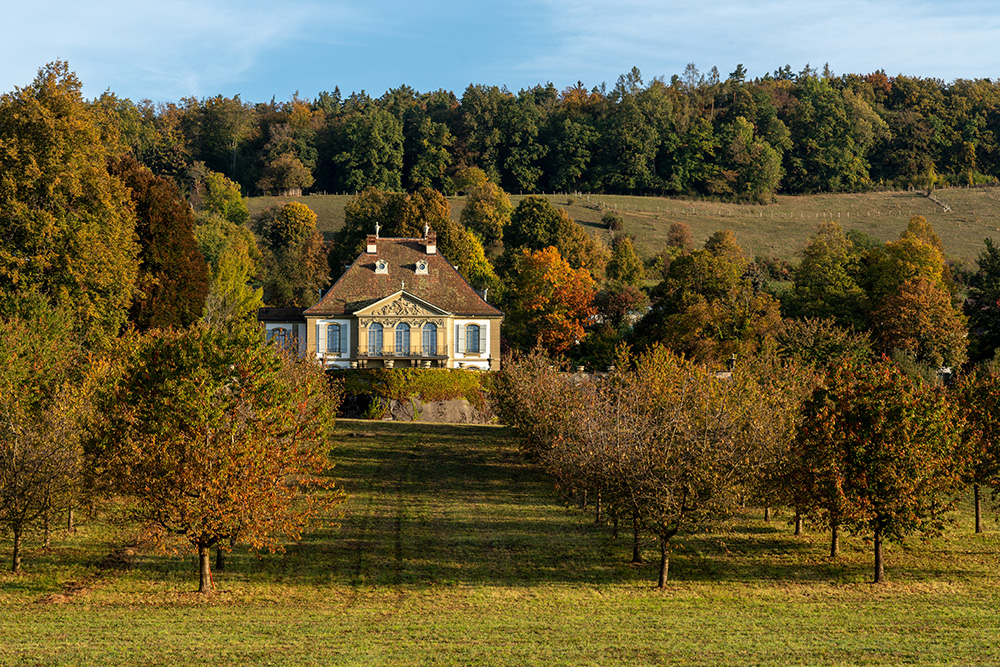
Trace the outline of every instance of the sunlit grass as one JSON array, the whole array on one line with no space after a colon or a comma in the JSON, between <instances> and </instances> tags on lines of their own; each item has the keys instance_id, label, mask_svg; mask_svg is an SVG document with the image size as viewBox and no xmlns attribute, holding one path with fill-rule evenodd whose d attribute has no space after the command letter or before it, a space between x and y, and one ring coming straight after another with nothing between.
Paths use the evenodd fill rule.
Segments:
<instances>
[{"instance_id":1,"label":"sunlit grass","mask_svg":"<svg viewBox=\"0 0 1000 667\"><path fill-rule=\"evenodd\" d=\"M996 584L1000 536L992 519L984 535L974 535L967 501L956 516L959 522L945 537L890 546L886 554L888 585L871 586L871 548L860 539L846 537L838 560L827 558L827 535L816 530L794 537L786 512L765 523L761 510L752 507L717 530L680 539L672 558L668 590L655 590L655 544L644 541L647 564L630 565L630 537L624 525L618 540L588 512L564 505L541 473L521 459L505 428L342 421L335 447L335 475L350 495L345 504L332 507L326 522L283 553L257 555L240 550L230 556L226 571L215 575L218 592L208 598L196 594L197 572L193 555L171 556L140 544L131 548L128 570L109 569L106 554L137 537L133 526L110 527L84 517L75 536L60 534L49 551L30 544L22 575L0 574L0 664L342 664L371 665L566 664L994 664L1000 657Z\"/></svg>"},{"instance_id":2,"label":"sunlit grass","mask_svg":"<svg viewBox=\"0 0 1000 667\"><path fill-rule=\"evenodd\" d=\"M1000 239L1000 188L957 188L934 191L935 197L950 207L949 212L919 191L894 191L866 193L778 196L775 203L767 206L657 197L543 194L554 205L564 209L591 234L608 244L611 235L600 223L602 210L617 210L624 218L624 231L636 237L636 251L644 258L662 251L671 223L682 222L691 227L696 244L701 244L714 232L721 229L733 230L745 251L754 256L769 256L798 261L802 250L821 222L832 219L847 229L859 229L882 241L897 239L911 217L918 214L926 217L942 240L947 257L971 263L983 249L983 238L990 237ZM344 208L353 195L314 195L295 199L310 206L318 215L317 226L328 239L344 224ZM280 197L256 197L249 200L252 214L274 204L292 200ZM464 205L464 197L449 197L453 218L457 220ZM525 195L515 194L510 197L515 206Z\"/></svg>"}]
</instances>

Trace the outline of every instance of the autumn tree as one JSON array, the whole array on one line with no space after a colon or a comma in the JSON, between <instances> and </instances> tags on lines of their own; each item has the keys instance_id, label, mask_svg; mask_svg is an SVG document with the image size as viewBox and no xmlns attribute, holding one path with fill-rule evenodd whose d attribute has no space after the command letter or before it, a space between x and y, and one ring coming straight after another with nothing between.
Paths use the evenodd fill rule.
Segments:
<instances>
[{"instance_id":1,"label":"autumn tree","mask_svg":"<svg viewBox=\"0 0 1000 667\"><path fill-rule=\"evenodd\" d=\"M327 457L328 440L338 402L318 367L284 355L278 348L266 344L255 327L211 328L200 325L185 331L158 331L121 345L121 368L98 399L102 416L88 449L91 467L106 484L135 500L137 514L154 537L180 536L198 551L200 593L212 592L209 549L238 538L256 549L280 547L280 537L295 538L324 505L338 496L305 492L311 486L331 488L329 480L319 476L331 465Z\"/></svg>"},{"instance_id":2,"label":"autumn tree","mask_svg":"<svg viewBox=\"0 0 1000 667\"><path fill-rule=\"evenodd\" d=\"M638 287L642 285L645 275L643 266L635 252L631 239L627 236L621 236L613 243L611 256L606 268L606 275L607 279Z\"/></svg>"},{"instance_id":3,"label":"autumn tree","mask_svg":"<svg viewBox=\"0 0 1000 667\"><path fill-rule=\"evenodd\" d=\"M988 368L980 368L960 377L954 388L954 398L965 419L962 451L966 461L967 481L973 485L974 501L975 530L977 534L982 532L982 517L981 488L987 486L996 486L1000 478L1000 376Z\"/></svg>"},{"instance_id":4,"label":"autumn tree","mask_svg":"<svg viewBox=\"0 0 1000 667\"><path fill-rule=\"evenodd\" d=\"M185 327L202 317L208 289L208 268L199 248L194 234L195 222L193 213L174 182L157 176L130 156L124 156L112 164L112 173L122 180L130 192L136 215L136 232L139 243L139 270L136 285L136 294L130 309L129 319L140 331L171 326Z\"/></svg>"},{"instance_id":5,"label":"autumn tree","mask_svg":"<svg viewBox=\"0 0 1000 667\"><path fill-rule=\"evenodd\" d=\"M927 232L928 225L919 225L916 230L909 227L902 234L898 241L886 243L881 252L872 256L875 260L867 267L869 284L867 290L871 301L875 302L897 292L902 285L908 281L923 278L938 287L947 288L947 269L941 245L935 234L932 238Z\"/></svg>"},{"instance_id":6,"label":"autumn tree","mask_svg":"<svg viewBox=\"0 0 1000 667\"><path fill-rule=\"evenodd\" d=\"M497 185L487 180L468 190L464 207L460 217L461 223L468 229L478 234L485 246L495 246L502 242L505 228L509 224L513 208L508 195Z\"/></svg>"},{"instance_id":7,"label":"autumn tree","mask_svg":"<svg viewBox=\"0 0 1000 667\"><path fill-rule=\"evenodd\" d=\"M246 201L242 196L240 185L220 173L206 170L193 185L191 200L197 212L215 215L235 225L246 225L251 221Z\"/></svg>"},{"instance_id":8,"label":"autumn tree","mask_svg":"<svg viewBox=\"0 0 1000 667\"><path fill-rule=\"evenodd\" d=\"M525 354L505 358L500 371L495 374L489 397L491 405L504 424L514 429L521 441L522 450L533 461L541 460L570 426L577 411L572 407L578 404L578 395L572 386L561 380L565 370L538 347Z\"/></svg>"},{"instance_id":9,"label":"autumn tree","mask_svg":"<svg viewBox=\"0 0 1000 667\"><path fill-rule=\"evenodd\" d=\"M559 353L564 352L584 338L587 321L594 313L593 301L596 293L595 283L586 269L573 269L554 246L542 250L531 252L523 249L514 261L513 280L506 294L507 329L511 338L526 347L540 345L551 352Z\"/></svg>"},{"instance_id":10,"label":"autumn tree","mask_svg":"<svg viewBox=\"0 0 1000 667\"><path fill-rule=\"evenodd\" d=\"M678 249L678 254L690 252L694 249L693 234L690 226L682 222L675 222L670 225L667 235L666 246Z\"/></svg>"},{"instance_id":11,"label":"autumn tree","mask_svg":"<svg viewBox=\"0 0 1000 667\"><path fill-rule=\"evenodd\" d=\"M327 261L327 251L320 233L316 228L316 214L307 206L299 202L289 202L283 205L275 205L258 214L253 221L253 229L261 240L264 258L261 275L265 301L271 306L292 307L308 307L318 300L320 290L329 284L329 267Z\"/></svg>"},{"instance_id":12,"label":"autumn tree","mask_svg":"<svg viewBox=\"0 0 1000 667\"><path fill-rule=\"evenodd\" d=\"M964 316L952 306L950 293L923 276L904 282L894 294L890 295L874 313L874 337L877 348L884 353L900 350L910 355L916 362L927 365L935 369L945 366L960 367L966 359L967 333Z\"/></svg>"},{"instance_id":13,"label":"autumn tree","mask_svg":"<svg viewBox=\"0 0 1000 667\"><path fill-rule=\"evenodd\" d=\"M0 320L0 481L0 527L10 531L12 538L11 571L20 572L23 542L29 531L43 524L47 531L52 514L59 509L68 507L79 480L80 464L79 446L87 400L80 352L67 315L44 308L35 308L27 319L16 317Z\"/></svg>"},{"instance_id":14,"label":"autumn tree","mask_svg":"<svg viewBox=\"0 0 1000 667\"><path fill-rule=\"evenodd\" d=\"M263 289L254 285L262 256L251 231L245 226L235 224L220 216L210 214L205 216L195 230L196 239L209 267L209 287L205 303L204 319L210 326L227 326L237 321L256 320L256 314L263 305Z\"/></svg>"},{"instance_id":15,"label":"autumn tree","mask_svg":"<svg viewBox=\"0 0 1000 667\"><path fill-rule=\"evenodd\" d=\"M968 280L968 298L965 304L965 313L968 319L971 342L970 355L975 362L991 358L1000 345L1000 249L994 246L992 239L987 238L977 260L977 270Z\"/></svg>"},{"instance_id":16,"label":"autumn tree","mask_svg":"<svg viewBox=\"0 0 1000 667\"><path fill-rule=\"evenodd\" d=\"M842 325L861 325L864 321L864 316L868 309L868 296L858 283L859 263L861 259L840 225L832 221L821 224L803 251L803 258L793 276L793 292L787 309L797 317L833 318Z\"/></svg>"},{"instance_id":17,"label":"autumn tree","mask_svg":"<svg viewBox=\"0 0 1000 667\"><path fill-rule=\"evenodd\" d=\"M103 132L97 115L83 101L80 82L63 61L46 65L31 84L0 97L0 226L4 231L0 238L0 313L9 317L24 311L24 302L37 293L54 306L70 311L78 333L90 344L107 343L118 334L130 308L138 266L138 248L134 239L135 217L126 187L108 172L108 159L118 154L117 137Z\"/></svg>"},{"instance_id":18,"label":"autumn tree","mask_svg":"<svg viewBox=\"0 0 1000 667\"><path fill-rule=\"evenodd\" d=\"M294 155L287 152L276 157L267 163L260 178L257 182L257 188L266 195L278 195L299 194L314 183L314 179L309 169Z\"/></svg>"},{"instance_id":19,"label":"autumn tree","mask_svg":"<svg viewBox=\"0 0 1000 667\"><path fill-rule=\"evenodd\" d=\"M613 372L598 382L561 377L548 378L548 391L573 399L565 412L573 417L545 424L555 429L541 462L564 484L597 491L610 512L632 517L660 539L659 588L666 587L671 541L678 535L729 515L745 496L759 470L761 449L778 423L787 425L789 421L778 418L777 395L764 391L752 374L738 373L728 380L656 345L634 359L624 350L618 355ZM537 411L529 421L546 421Z\"/></svg>"},{"instance_id":20,"label":"autumn tree","mask_svg":"<svg viewBox=\"0 0 1000 667\"><path fill-rule=\"evenodd\" d=\"M505 256L509 265L521 249L536 251L553 245L574 269L585 268L595 277L603 276L607 259L605 249L600 247L564 210L555 207L544 197L534 195L523 198L512 214L510 223L504 235Z\"/></svg>"},{"instance_id":21,"label":"autumn tree","mask_svg":"<svg viewBox=\"0 0 1000 667\"><path fill-rule=\"evenodd\" d=\"M647 346L659 342L677 352L683 352L702 362L718 364L735 355L750 355L772 336L780 317L777 301L763 290L747 272L748 262L730 232L712 234L706 242L704 249L683 255L672 261L663 280L651 293L655 305L635 327L635 341Z\"/></svg>"},{"instance_id":22,"label":"autumn tree","mask_svg":"<svg viewBox=\"0 0 1000 667\"><path fill-rule=\"evenodd\" d=\"M826 385L817 389L805 410L803 424L796 439L805 450L813 450L806 468L813 477L809 487L817 492L814 502L827 509L832 528L843 527L872 538L874 553L874 583L884 582L883 541L903 539L915 531L932 532L939 530L952 493L962 478L962 458L956 455L962 428L962 418L940 390L906 376L892 364L884 363L846 366L836 370Z\"/></svg>"}]
</instances>

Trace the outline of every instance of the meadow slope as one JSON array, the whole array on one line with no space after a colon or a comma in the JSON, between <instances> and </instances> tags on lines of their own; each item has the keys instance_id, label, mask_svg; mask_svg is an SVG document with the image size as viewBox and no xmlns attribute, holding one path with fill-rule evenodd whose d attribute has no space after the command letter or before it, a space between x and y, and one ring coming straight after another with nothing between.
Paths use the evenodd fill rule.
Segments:
<instances>
[{"instance_id":1,"label":"meadow slope","mask_svg":"<svg viewBox=\"0 0 1000 667\"><path fill-rule=\"evenodd\" d=\"M606 195L544 195L556 206L563 208L592 234L606 242L610 240L609 234L599 223L604 209L616 210L623 215L625 231L635 236L640 256L647 257L662 250L670 224L683 221L692 228L696 243L701 243L712 233L720 229L732 229L748 254L770 256L795 261L820 222L834 219L846 229L859 229L883 241L897 239L912 215L921 215L927 218L941 238L948 257L970 263L979 255L986 237L1000 239L1000 188L954 188L935 191L934 197L951 210L930 199L919 191L896 191L867 193L779 196L774 204L763 206L651 197L637 197ZM344 222L344 205L351 199L351 195L313 195L299 199L317 212L319 229L329 238ZM250 200L251 214L289 199L273 197L257 197ZM451 196L452 217L458 220L465 198ZM524 196L512 195L515 206Z\"/></svg>"}]
</instances>

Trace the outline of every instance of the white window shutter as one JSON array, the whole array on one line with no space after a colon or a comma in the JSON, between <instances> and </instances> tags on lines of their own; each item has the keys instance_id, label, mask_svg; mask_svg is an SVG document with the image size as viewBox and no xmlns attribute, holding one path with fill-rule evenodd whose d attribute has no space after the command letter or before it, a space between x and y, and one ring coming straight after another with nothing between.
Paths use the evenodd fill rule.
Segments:
<instances>
[{"instance_id":1,"label":"white window shutter","mask_svg":"<svg viewBox=\"0 0 1000 667\"><path fill-rule=\"evenodd\" d=\"M340 329L340 347L339 351L341 356L344 357L348 356L348 325L341 322Z\"/></svg>"},{"instance_id":2,"label":"white window shutter","mask_svg":"<svg viewBox=\"0 0 1000 667\"><path fill-rule=\"evenodd\" d=\"M456 338L457 342L456 349L456 353L465 353L465 330L464 326L460 325L456 325Z\"/></svg>"}]
</instances>

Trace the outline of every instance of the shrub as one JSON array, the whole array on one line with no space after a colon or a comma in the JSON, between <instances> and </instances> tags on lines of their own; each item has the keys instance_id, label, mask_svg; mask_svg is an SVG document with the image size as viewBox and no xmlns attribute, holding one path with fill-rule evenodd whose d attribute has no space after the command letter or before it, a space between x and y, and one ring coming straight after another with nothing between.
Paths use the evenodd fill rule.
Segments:
<instances>
[{"instance_id":1,"label":"shrub","mask_svg":"<svg viewBox=\"0 0 1000 667\"><path fill-rule=\"evenodd\" d=\"M603 213L601 219L602 224L608 229L612 231L620 231L623 227L623 217L618 212L609 210Z\"/></svg>"},{"instance_id":2,"label":"shrub","mask_svg":"<svg viewBox=\"0 0 1000 667\"><path fill-rule=\"evenodd\" d=\"M403 400L416 397L425 402L464 398L478 409L485 409L486 404L483 383L484 375L474 371L439 369L402 368L398 369L363 369L331 372L343 380L343 392L350 395L369 396L375 399Z\"/></svg>"}]
</instances>

